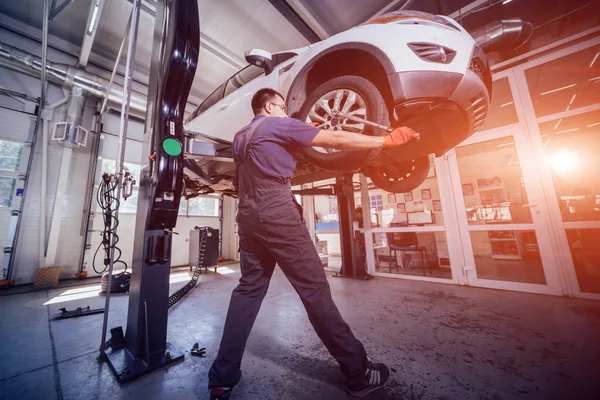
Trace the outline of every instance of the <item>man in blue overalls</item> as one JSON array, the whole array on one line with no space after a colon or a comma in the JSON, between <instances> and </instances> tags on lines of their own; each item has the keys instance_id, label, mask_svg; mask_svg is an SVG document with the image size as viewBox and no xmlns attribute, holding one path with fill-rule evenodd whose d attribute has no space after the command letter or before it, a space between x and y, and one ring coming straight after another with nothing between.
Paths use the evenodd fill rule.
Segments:
<instances>
[{"instance_id":1,"label":"man in blue overalls","mask_svg":"<svg viewBox=\"0 0 600 400\"><path fill-rule=\"evenodd\" d=\"M290 181L296 167L295 157L298 148L312 146L342 150L366 150L401 145L420 135L407 127L398 128L386 136L370 136L341 131L322 130L287 116L287 109L282 95L271 89L261 89L252 98L252 106L255 116L251 123L237 133L232 144L236 171L235 185L239 195L239 206L237 219L240 244L242 277L232 293L219 352L209 372L209 385L212 399L228 399L241 377L240 367L247 340L266 293L276 264L280 267L301 298L313 328L326 347L339 364L342 372L346 377L346 391L357 397L361 397L386 384L389 378L389 368L383 364L374 364L368 358L364 348L340 314L332 298L330 288L320 259L312 241L298 204L291 191Z\"/></svg>"}]
</instances>

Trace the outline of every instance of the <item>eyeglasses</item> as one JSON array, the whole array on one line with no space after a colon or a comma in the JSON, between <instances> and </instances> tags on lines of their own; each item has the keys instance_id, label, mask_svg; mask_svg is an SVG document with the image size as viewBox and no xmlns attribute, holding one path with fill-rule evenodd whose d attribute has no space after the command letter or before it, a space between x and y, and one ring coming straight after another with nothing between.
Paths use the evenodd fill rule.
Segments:
<instances>
[{"instance_id":1,"label":"eyeglasses","mask_svg":"<svg viewBox=\"0 0 600 400\"><path fill-rule=\"evenodd\" d=\"M272 101L270 104L280 107L284 112L287 112L287 106L285 104L281 105L283 104L272 103Z\"/></svg>"}]
</instances>

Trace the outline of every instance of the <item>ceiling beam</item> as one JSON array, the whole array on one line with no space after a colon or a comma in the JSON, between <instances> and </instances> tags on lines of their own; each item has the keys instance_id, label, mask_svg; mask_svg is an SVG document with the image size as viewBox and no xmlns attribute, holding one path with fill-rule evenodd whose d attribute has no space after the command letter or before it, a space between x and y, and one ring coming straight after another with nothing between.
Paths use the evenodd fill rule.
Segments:
<instances>
[{"instance_id":1,"label":"ceiling beam","mask_svg":"<svg viewBox=\"0 0 600 400\"><path fill-rule=\"evenodd\" d=\"M476 0L456 11L449 15L449 17L456 20L461 18L461 16L468 12L482 5L491 3L490 2L490 0Z\"/></svg>"},{"instance_id":2,"label":"ceiling beam","mask_svg":"<svg viewBox=\"0 0 600 400\"><path fill-rule=\"evenodd\" d=\"M316 20L311 12L303 5L301 1L297 0L287 0L288 3L294 10L302 20L306 22L309 26L317 35L321 40L327 39L330 36L326 29Z\"/></svg>"},{"instance_id":3,"label":"ceiling beam","mask_svg":"<svg viewBox=\"0 0 600 400\"><path fill-rule=\"evenodd\" d=\"M200 35L200 42L203 47L214 55L219 59L237 70L247 66L246 61L227 49L222 45L201 32ZM156 10L156 2L149 0L142 0L142 5L141 10L145 12L154 18ZM126 0L132 4L133 0Z\"/></svg>"},{"instance_id":4,"label":"ceiling beam","mask_svg":"<svg viewBox=\"0 0 600 400\"><path fill-rule=\"evenodd\" d=\"M81 67L85 68L88 62L98 25L105 1L106 0L92 0L89 11L84 34L78 63Z\"/></svg>"},{"instance_id":5,"label":"ceiling beam","mask_svg":"<svg viewBox=\"0 0 600 400\"><path fill-rule=\"evenodd\" d=\"M321 38L313 29L296 11L286 0L269 0L272 6L301 34L311 43L315 43L321 41Z\"/></svg>"}]
</instances>

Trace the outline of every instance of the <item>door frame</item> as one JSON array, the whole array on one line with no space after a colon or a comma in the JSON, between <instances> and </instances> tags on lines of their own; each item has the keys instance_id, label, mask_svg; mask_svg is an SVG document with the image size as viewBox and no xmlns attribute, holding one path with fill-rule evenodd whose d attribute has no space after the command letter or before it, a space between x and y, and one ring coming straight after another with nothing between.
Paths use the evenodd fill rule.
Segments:
<instances>
[{"instance_id":1,"label":"door frame","mask_svg":"<svg viewBox=\"0 0 600 400\"><path fill-rule=\"evenodd\" d=\"M456 153L456 149L451 149L445 157L450 175L458 227L464 259L464 273L467 285L490 288L545 294L560 295L565 291L565 279L559 272L561 265L555 261L556 248L550 231L551 227L544 188L541 184L540 172L534 163L528 162L521 162L520 167L528 202L531 211L532 223L516 224L482 225L470 226L465 212L466 208L462 191L462 186ZM484 279L478 278L476 270L470 231L497 231L499 230L531 230L535 232L542 262L546 284L537 284ZM518 160L534 160L536 155L530 143L529 133L519 110L522 106L516 90L517 82L515 71L511 69L494 75L494 81L507 78L510 86L519 122L499 128L478 132L460 144L457 148L500 138L513 137Z\"/></svg>"},{"instance_id":2,"label":"door frame","mask_svg":"<svg viewBox=\"0 0 600 400\"><path fill-rule=\"evenodd\" d=\"M600 221L563 222L551 172L551 167L547 159L544 149L544 145L539 128L540 123L600 110L600 102L583 107L541 117L537 117L529 91L525 72L530 69L563 57L600 45L600 35L563 49L556 51L515 67L510 70L501 72L510 76L511 88L519 120L528 133L528 139L538 161L536 167L539 171L540 181L544 195L548 214L549 230L553 242L554 254L562 281L563 295L600 300L600 294L581 292L565 229L582 228L600 228Z\"/></svg>"}]
</instances>

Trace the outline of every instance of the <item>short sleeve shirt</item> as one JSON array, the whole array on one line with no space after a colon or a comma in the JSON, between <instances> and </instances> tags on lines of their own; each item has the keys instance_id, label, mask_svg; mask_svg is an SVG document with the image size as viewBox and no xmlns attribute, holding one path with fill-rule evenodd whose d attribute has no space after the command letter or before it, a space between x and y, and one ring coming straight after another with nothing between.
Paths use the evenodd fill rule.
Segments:
<instances>
[{"instance_id":1,"label":"short sleeve shirt","mask_svg":"<svg viewBox=\"0 0 600 400\"><path fill-rule=\"evenodd\" d=\"M250 141L252 145L248 155L253 164L266 176L274 178L290 179L296 169L296 155L299 147L308 147L321 129L309 125L293 118L278 118L259 115L253 118L252 123L243 128L235 135L233 143L233 153L236 163L245 159L245 152L240 134L250 129L256 123L261 123L260 119L267 118L255 131Z\"/></svg>"}]
</instances>

